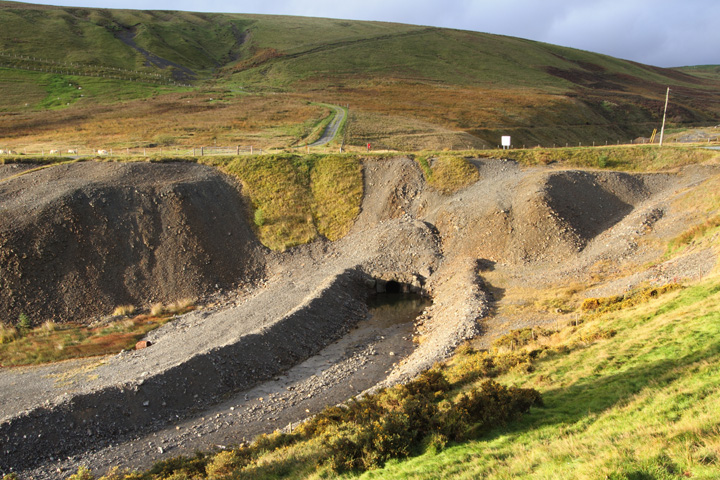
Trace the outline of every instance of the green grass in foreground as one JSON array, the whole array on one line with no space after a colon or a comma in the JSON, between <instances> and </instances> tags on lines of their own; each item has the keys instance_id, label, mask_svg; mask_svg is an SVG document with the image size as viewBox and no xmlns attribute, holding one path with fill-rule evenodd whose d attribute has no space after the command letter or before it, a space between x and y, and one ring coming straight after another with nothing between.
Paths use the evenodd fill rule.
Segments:
<instances>
[{"instance_id":1,"label":"green grass in foreground","mask_svg":"<svg viewBox=\"0 0 720 480\"><path fill-rule=\"evenodd\" d=\"M546 408L534 410L511 428L494 432L483 439L452 446L440 454L430 453L365 474L360 478L443 478L624 479L717 478L720 473L720 292L720 278L716 278L627 310L607 314L571 330L563 343L582 347L582 339L601 329L611 329L616 332L613 337L583 348L576 348L566 355L549 355L534 363L531 372L516 372L500 377L498 381L541 390Z\"/></svg>"}]
</instances>

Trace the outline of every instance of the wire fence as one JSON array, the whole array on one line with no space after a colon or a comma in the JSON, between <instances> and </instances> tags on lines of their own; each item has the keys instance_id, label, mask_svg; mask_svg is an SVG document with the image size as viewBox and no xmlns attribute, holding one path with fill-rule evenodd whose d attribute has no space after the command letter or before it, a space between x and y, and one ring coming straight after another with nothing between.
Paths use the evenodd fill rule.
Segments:
<instances>
[{"instance_id":1,"label":"wire fence","mask_svg":"<svg viewBox=\"0 0 720 480\"><path fill-rule=\"evenodd\" d=\"M552 145L532 144L521 144L523 145L512 144L508 147L512 149L541 148L595 147L627 145L659 145L659 139L652 141L646 138L630 139L626 143L619 140L615 142L604 141L606 142L579 142L553 143ZM708 144L720 142L720 136L713 138L709 137L707 138L690 140L670 139L665 139L664 144L676 144L680 143L687 144L701 144L706 143ZM504 149L502 145L497 145L497 147L489 147L492 148Z\"/></svg>"},{"instance_id":2,"label":"wire fence","mask_svg":"<svg viewBox=\"0 0 720 480\"><path fill-rule=\"evenodd\" d=\"M0 157L19 155L35 157L42 156L58 156L75 158L82 157L178 157L259 155L264 153L263 149L252 146L235 145L237 146L166 146L111 148L96 148L67 146L63 147L42 148L38 147L0 149ZM541 144L513 144L504 149L551 148L584 147L597 147L621 145L659 145L658 139L651 143L648 139L639 138L634 140L610 142L589 142ZM720 136L697 139L692 141L666 140L664 144L700 144L715 145L720 143ZM368 151L390 151L395 149L377 143L367 147ZM493 146L485 145L481 147L457 148L461 150L482 150L503 149L502 145ZM346 150L357 150L357 146L346 145ZM297 147L297 150L304 149L309 147Z\"/></svg>"},{"instance_id":3,"label":"wire fence","mask_svg":"<svg viewBox=\"0 0 720 480\"><path fill-rule=\"evenodd\" d=\"M190 147L180 146L162 147L106 148L71 147L46 149L42 148L0 149L0 155L54 156L81 157L107 157L140 156L154 157L159 156L227 156L261 154L264 150L248 146L210 146Z\"/></svg>"}]
</instances>

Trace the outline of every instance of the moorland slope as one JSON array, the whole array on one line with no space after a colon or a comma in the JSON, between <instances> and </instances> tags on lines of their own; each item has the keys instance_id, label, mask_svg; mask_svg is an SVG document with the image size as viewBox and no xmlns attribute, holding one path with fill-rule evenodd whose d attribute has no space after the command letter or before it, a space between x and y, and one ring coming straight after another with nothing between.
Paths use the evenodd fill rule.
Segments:
<instances>
[{"instance_id":1,"label":"moorland slope","mask_svg":"<svg viewBox=\"0 0 720 480\"><path fill-rule=\"evenodd\" d=\"M0 21L5 26L0 34L0 81L6 94L0 101L0 128L6 147L51 149L72 146L131 148L154 146L249 145L280 148L299 145L330 110L307 101L351 105L350 121L343 136L345 144L407 150L497 146L500 134L512 134L515 145L543 145L626 143L640 136L648 137L661 121L666 86L673 89L668 115L671 125L716 124L720 105L717 100L718 80L705 69L664 69L574 49L483 33L387 23L276 16L68 8L7 2L0 5Z\"/></svg>"}]
</instances>

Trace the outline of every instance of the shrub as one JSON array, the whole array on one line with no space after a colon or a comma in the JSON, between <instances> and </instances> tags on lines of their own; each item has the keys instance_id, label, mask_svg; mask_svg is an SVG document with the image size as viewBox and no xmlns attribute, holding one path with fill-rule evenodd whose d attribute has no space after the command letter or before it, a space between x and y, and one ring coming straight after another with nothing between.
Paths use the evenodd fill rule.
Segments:
<instances>
[{"instance_id":1,"label":"shrub","mask_svg":"<svg viewBox=\"0 0 720 480\"><path fill-rule=\"evenodd\" d=\"M660 286L634 290L621 296L617 296L594 298L588 298L583 301L580 307L582 311L593 311L596 313L603 313L622 309L644 303L665 293L682 288L680 284L674 283L671 283Z\"/></svg>"},{"instance_id":2,"label":"shrub","mask_svg":"<svg viewBox=\"0 0 720 480\"><path fill-rule=\"evenodd\" d=\"M540 327L534 327L530 328L524 328L510 331L509 333L500 337L493 341L492 345L494 349L498 350L503 349L507 349L512 350L526 345L542 337L547 337L552 335L557 332L554 330L550 330Z\"/></svg>"},{"instance_id":3,"label":"shrub","mask_svg":"<svg viewBox=\"0 0 720 480\"><path fill-rule=\"evenodd\" d=\"M579 338L580 341L586 343L591 343L598 340L607 339L611 338L615 336L617 332L613 329L594 329L587 332L580 333Z\"/></svg>"},{"instance_id":4,"label":"shrub","mask_svg":"<svg viewBox=\"0 0 720 480\"><path fill-rule=\"evenodd\" d=\"M217 453L206 466L206 473L209 478L221 478L230 474L236 469L242 467L247 463L246 459L239 456L237 451L233 450L227 450Z\"/></svg>"},{"instance_id":5,"label":"shrub","mask_svg":"<svg viewBox=\"0 0 720 480\"><path fill-rule=\"evenodd\" d=\"M115 466L110 469L106 474L97 480L142 480L143 477L138 473L131 472L127 470L123 470L121 471L119 467Z\"/></svg>"},{"instance_id":6,"label":"shrub","mask_svg":"<svg viewBox=\"0 0 720 480\"><path fill-rule=\"evenodd\" d=\"M129 316L135 313L136 309L135 306L131 305L122 305L115 308L112 314L114 316Z\"/></svg>"},{"instance_id":7,"label":"shrub","mask_svg":"<svg viewBox=\"0 0 720 480\"><path fill-rule=\"evenodd\" d=\"M299 438L295 435L282 433L282 432L277 431L270 434L262 434L257 437L253 445L253 451L269 451L284 447L293 443Z\"/></svg>"},{"instance_id":8,"label":"shrub","mask_svg":"<svg viewBox=\"0 0 720 480\"><path fill-rule=\"evenodd\" d=\"M460 440L474 437L496 426L501 425L527 411L534 405L542 406L542 401L540 393L533 389L526 389L514 387L506 387L492 380L487 380L481 384L480 389L473 389L458 396L453 407L441 423L446 429L443 433L453 440Z\"/></svg>"},{"instance_id":9,"label":"shrub","mask_svg":"<svg viewBox=\"0 0 720 480\"><path fill-rule=\"evenodd\" d=\"M459 383L466 383L481 377L490 377L495 375L495 366L494 357L487 352L482 351L480 352L469 349L464 349L464 353L459 353L451 370L451 374Z\"/></svg>"},{"instance_id":10,"label":"shrub","mask_svg":"<svg viewBox=\"0 0 720 480\"><path fill-rule=\"evenodd\" d=\"M147 473L155 476L150 478L192 478L196 476L201 478L205 476L206 469L209 459L205 453L197 452L194 457L189 457L181 456L162 461L155 464Z\"/></svg>"},{"instance_id":11,"label":"shrub","mask_svg":"<svg viewBox=\"0 0 720 480\"><path fill-rule=\"evenodd\" d=\"M22 328L23 329L30 329L32 326L31 322L28 316L24 313L20 313L18 317L18 327Z\"/></svg>"},{"instance_id":12,"label":"shrub","mask_svg":"<svg viewBox=\"0 0 720 480\"><path fill-rule=\"evenodd\" d=\"M507 388L490 380L483 382L479 391L475 389L460 395L454 401L443 397L451 388L442 373L431 369L415 381L389 389L354 402L345 409L334 407L309 422L315 424L311 429L317 434L320 430L319 425L323 426L323 445L327 453L327 462L332 469L338 471L375 468L381 466L391 458L405 457L422 444L424 439L435 436L436 440L444 439L443 444L449 439L457 440L469 437L469 432L479 432L503 423L528 410L530 406L542 403L539 392L531 389Z\"/></svg>"},{"instance_id":13,"label":"shrub","mask_svg":"<svg viewBox=\"0 0 720 480\"><path fill-rule=\"evenodd\" d=\"M95 480L95 478L87 467L83 466L80 466L76 474L71 475L67 480Z\"/></svg>"}]
</instances>

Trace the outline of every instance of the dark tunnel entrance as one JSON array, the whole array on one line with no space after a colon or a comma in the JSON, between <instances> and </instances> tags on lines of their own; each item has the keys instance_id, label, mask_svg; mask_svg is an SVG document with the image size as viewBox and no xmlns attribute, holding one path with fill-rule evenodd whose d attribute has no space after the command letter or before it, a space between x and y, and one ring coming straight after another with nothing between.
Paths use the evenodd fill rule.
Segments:
<instances>
[{"instance_id":1,"label":"dark tunnel entrance","mask_svg":"<svg viewBox=\"0 0 720 480\"><path fill-rule=\"evenodd\" d=\"M403 291L401 284L399 282L392 280L391 280L386 283L385 290L386 293L394 294L398 293L402 293Z\"/></svg>"}]
</instances>

